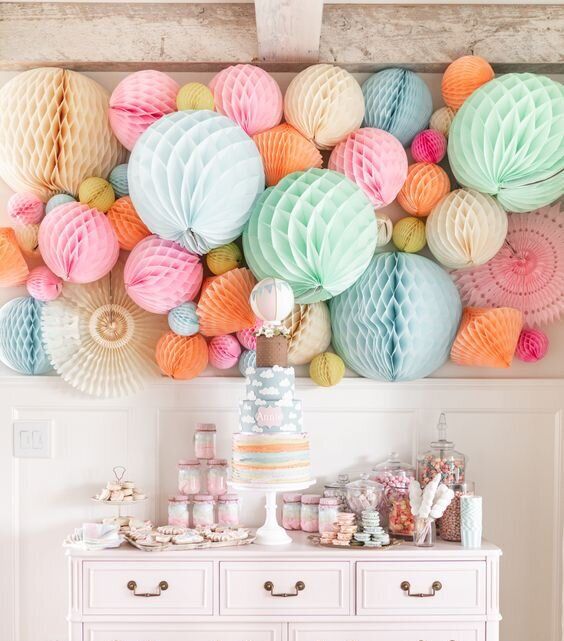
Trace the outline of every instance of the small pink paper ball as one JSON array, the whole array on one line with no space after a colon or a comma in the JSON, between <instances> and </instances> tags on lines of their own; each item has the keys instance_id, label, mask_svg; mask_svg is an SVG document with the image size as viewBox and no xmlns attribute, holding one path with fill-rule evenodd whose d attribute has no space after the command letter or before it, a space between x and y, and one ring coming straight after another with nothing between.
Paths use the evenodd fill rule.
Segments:
<instances>
[{"instance_id":1,"label":"small pink paper ball","mask_svg":"<svg viewBox=\"0 0 564 641\"><path fill-rule=\"evenodd\" d=\"M13 194L7 202L7 211L11 218L23 225L34 224L40 223L45 214L45 205L35 194L26 192Z\"/></svg>"},{"instance_id":2,"label":"small pink paper ball","mask_svg":"<svg viewBox=\"0 0 564 641\"><path fill-rule=\"evenodd\" d=\"M236 338L232 335L228 335L214 336L211 340L208 346L209 356L209 361L211 365L219 369L229 369L237 364L241 353L241 347Z\"/></svg>"},{"instance_id":3,"label":"small pink paper ball","mask_svg":"<svg viewBox=\"0 0 564 641\"><path fill-rule=\"evenodd\" d=\"M248 350L255 351L256 349L256 337L255 333L263 324L263 320L258 319L254 326L250 328L244 329L236 333L236 337L243 347Z\"/></svg>"},{"instance_id":4,"label":"small pink paper ball","mask_svg":"<svg viewBox=\"0 0 564 641\"><path fill-rule=\"evenodd\" d=\"M432 129L426 129L417 134L414 139L411 146L411 153L415 162L427 162L437 164L444 158L447 148L447 141L444 135L439 131Z\"/></svg>"},{"instance_id":5,"label":"small pink paper ball","mask_svg":"<svg viewBox=\"0 0 564 641\"><path fill-rule=\"evenodd\" d=\"M45 302L55 300L60 294L62 290L62 279L55 274L47 266L40 266L31 270L26 282L26 287L30 295L37 300Z\"/></svg>"},{"instance_id":6,"label":"small pink paper ball","mask_svg":"<svg viewBox=\"0 0 564 641\"><path fill-rule=\"evenodd\" d=\"M526 328L521 331L518 341L515 353L516 357L525 362L535 362L542 359L546 354L549 344L548 337L541 330Z\"/></svg>"}]
</instances>

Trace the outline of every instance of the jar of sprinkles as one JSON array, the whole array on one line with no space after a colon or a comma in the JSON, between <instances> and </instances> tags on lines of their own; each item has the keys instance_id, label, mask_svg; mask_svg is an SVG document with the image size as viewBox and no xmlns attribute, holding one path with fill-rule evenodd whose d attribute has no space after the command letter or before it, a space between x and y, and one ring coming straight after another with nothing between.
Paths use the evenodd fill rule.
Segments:
<instances>
[{"instance_id":1,"label":"jar of sprinkles","mask_svg":"<svg viewBox=\"0 0 564 641\"><path fill-rule=\"evenodd\" d=\"M219 496L225 494L227 491L227 459L211 459L208 461L207 482L207 492L214 496Z\"/></svg>"},{"instance_id":2,"label":"jar of sprinkles","mask_svg":"<svg viewBox=\"0 0 564 641\"><path fill-rule=\"evenodd\" d=\"M449 485L464 482L465 478L466 459L465 455L455 450L453 442L447 439L447 429L445 413L441 413L437 428L439 439L430 443L431 449L418 457L417 465L418 479L422 487L426 486L436 475L440 473L444 484Z\"/></svg>"},{"instance_id":3,"label":"jar of sprinkles","mask_svg":"<svg viewBox=\"0 0 564 641\"><path fill-rule=\"evenodd\" d=\"M217 509L218 515L218 525L223 526L237 528L239 525L239 498L237 494L224 494L218 498L218 505Z\"/></svg>"},{"instance_id":4,"label":"jar of sprinkles","mask_svg":"<svg viewBox=\"0 0 564 641\"><path fill-rule=\"evenodd\" d=\"M318 529L319 533L329 532L333 532L333 527L337 520L337 516L339 512L339 497L324 497L319 500Z\"/></svg>"},{"instance_id":5,"label":"jar of sprinkles","mask_svg":"<svg viewBox=\"0 0 564 641\"><path fill-rule=\"evenodd\" d=\"M214 459L216 455L216 428L215 424L209 423L197 423L194 438L194 451L196 459L205 460Z\"/></svg>"},{"instance_id":6,"label":"jar of sprinkles","mask_svg":"<svg viewBox=\"0 0 564 641\"><path fill-rule=\"evenodd\" d=\"M168 524L174 526L189 527L189 507L188 498L183 495L178 495L174 496L170 496L168 500Z\"/></svg>"},{"instance_id":7,"label":"jar of sprinkles","mask_svg":"<svg viewBox=\"0 0 564 641\"><path fill-rule=\"evenodd\" d=\"M198 494L201 490L200 462L196 459L179 460L177 465L178 471L178 489L181 494L188 495Z\"/></svg>"},{"instance_id":8,"label":"jar of sprinkles","mask_svg":"<svg viewBox=\"0 0 564 641\"><path fill-rule=\"evenodd\" d=\"M304 532L313 533L319 532L319 504L322 496L315 494L303 494L301 498L301 528Z\"/></svg>"},{"instance_id":9,"label":"jar of sprinkles","mask_svg":"<svg viewBox=\"0 0 564 641\"><path fill-rule=\"evenodd\" d=\"M283 495L282 524L286 530L301 530L301 504L302 494L288 493Z\"/></svg>"},{"instance_id":10,"label":"jar of sprinkles","mask_svg":"<svg viewBox=\"0 0 564 641\"><path fill-rule=\"evenodd\" d=\"M194 496L193 501L193 513L192 518L194 527L208 527L214 524L214 501L212 495L202 495L204 494Z\"/></svg>"}]
</instances>

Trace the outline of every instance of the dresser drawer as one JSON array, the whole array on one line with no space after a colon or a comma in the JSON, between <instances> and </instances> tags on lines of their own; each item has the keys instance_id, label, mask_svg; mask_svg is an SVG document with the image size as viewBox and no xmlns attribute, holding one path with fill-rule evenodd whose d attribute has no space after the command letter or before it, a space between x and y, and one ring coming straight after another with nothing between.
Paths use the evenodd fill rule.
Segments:
<instances>
[{"instance_id":1,"label":"dresser drawer","mask_svg":"<svg viewBox=\"0 0 564 641\"><path fill-rule=\"evenodd\" d=\"M472 622L466 623L427 623L422 621L407 623L353 623L349 624L331 623L318 624L314 623L303 623L290 625L289 641L485 641L485 624Z\"/></svg>"},{"instance_id":2,"label":"dresser drawer","mask_svg":"<svg viewBox=\"0 0 564 641\"><path fill-rule=\"evenodd\" d=\"M220 564L220 612L224 615L343 615L350 614L350 567L348 562L251 562L245 563L225 562ZM274 595L282 593L298 593L290 597L273 596L264 586L268 582L272 584L272 591ZM303 582L303 590L296 590L297 582Z\"/></svg>"},{"instance_id":3,"label":"dresser drawer","mask_svg":"<svg viewBox=\"0 0 564 641\"><path fill-rule=\"evenodd\" d=\"M149 614L208 615L212 614L212 563L182 562L183 561L107 562L84 562L83 569L83 613L88 614ZM135 594L155 594L155 597L135 596ZM158 587L162 582L166 582L166 590ZM135 590L131 590L132 582L136 584Z\"/></svg>"},{"instance_id":4,"label":"dresser drawer","mask_svg":"<svg viewBox=\"0 0 564 641\"><path fill-rule=\"evenodd\" d=\"M114 623L84 624L83 641L282 641L283 637L282 629L284 624L276 623L252 624L232 623L176 624L168 623L156 624Z\"/></svg>"},{"instance_id":5,"label":"dresser drawer","mask_svg":"<svg viewBox=\"0 0 564 641\"><path fill-rule=\"evenodd\" d=\"M361 615L458 614L456 615L484 614L486 609L485 598L486 568L484 562L405 562L361 562L356 565L357 587L357 614ZM407 590L402 589L402 584L409 583L409 593L414 594L432 594L434 582L440 582L441 588L432 595L424 598L409 595Z\"/></svg>"}]
</instances>

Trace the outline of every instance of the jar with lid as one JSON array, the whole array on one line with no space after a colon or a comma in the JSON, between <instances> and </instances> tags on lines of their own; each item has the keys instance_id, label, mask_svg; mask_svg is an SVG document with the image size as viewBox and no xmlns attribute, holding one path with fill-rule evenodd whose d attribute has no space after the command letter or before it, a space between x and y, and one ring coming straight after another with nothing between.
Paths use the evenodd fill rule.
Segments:
<instances>
[{"instance_id":1,"label":"jar with lid","mask_svg":"<svg viewBox=\"0 0 564 641\"><path fill-rule=\"evenodd\" d=\"M205 460L214 459L216 455L216 428L215 424L207 423L198 423L196 426L196 430L194 436L194 447L195 457L201 460Z\"/></svg>"},{"instance_id":2,"label":"jar with lid","mask_svg":"<svg viewBox=\"0 0 564 641\"><path fill-rule=\"evenodd\" d=\"M239 527L239 499L238 495L229 493L230 494L224 494L218 498L218 505L217 509L218 515L218 525L234 528Z\"/></svg>"},{"instance_id":3,"label":"jar with lid","mask_svg":"<svg viewBox=\"0 0 564 641\"><path fill-rule=\"evenodd\" d=\"M473 496L475 492L475 484L469 480L464 482L451 484L448 487L454 491L454 497L445 510L440 520L440 538L447 541L453 541L457 542L461 541L461 496Z\"/></svg>"},{"instance_id":4,"label":"jar with lid","mask_svg":"<svg viewBox=\"0 0 564 641\"><path fill-rule=\"evenodd\" d=\"M207 492L214 496L219 496L226 493L228 488L227 485L227 459L211 459L208 461L207 482Z\"/></svg>"},{"instance_id":5,"label":"jar with lid","mask_svg":"<svg viewBox=\"0 0 564 641\"><path fill-rule=\"evenodd\" d=\"M343 511L347 509L346 500L346 486L349 481L349 477L348 474L339 474L336 480L337 481L329 482L324 486L323 497L328 498L337 498L339 502L339 510Z\"/></svg>"},{"instance_id":6,"label":"jar with lid","mask_svg":"<svg viewBox=\"0 0 564 641\"><path fill-rule=\"evenodd\" d=\"M212 495L195 495L193 498L193 513L192 518L194 527L208 527L214 524L214 501Z\"/></svg>"},{"instance_id":7,"label":"jar with lid","mask_svg":"<svg viewBox=\"0 0 564 641\"><path fill-rule=\"evenodd\" d=\"M373 468L370 479L381 484L383 488L382 498L377 509L380 514L380 519L381 523L385 528L389 523L389 516L392 509L392 495L397 503L396 508L396 512L397 524L401 523L407 516L411 517L411 513L409 505L409 485L411 481L415 476L415 471L414 467L407 463L402 462L396 452L391 452L387 459ZM405 534L411 536L412 530Z\"/></svg>"},{"instance_id":8,"label":"jar with lid","mask_svg":"<svg viewBox=\"0 0 564 641\"><path fill-rule=\"evenodd\" d=\"M285 530L301 530L301 504L302 494L288 493L283 495L282 524Z\"/></svg>"},{"instance_id":9,"label":"jar with lid","mask_svg":"<svg viewBox=\"0 0 564 641\"><path fill-rule=\"evenodd\" d=\"M177 465L178 471L178 489L181 494L188 495L198 494L201 490L200 462L196 459L188 459L186 460L179 460Z\"/></svg>"},{"instance_id":10,"label":"jar with lid","mask_svg":"<svg viewBox=\"0 0 564 641\"><path fill-rule=\"evenodd\" d=\"M422 487L426 486L439 472L442 476L442 482L448 485L464 482L465 478L466 459L465 455L455 450L453 442L447 439L447 427L445 414L441 413L437 428L439 439L430 443L431 449L418 457L417 465L418 479Z\"/></svg>"},{"instance_id":11,"label":"jar with lid","mask_svg":"<svg viewBox=\"0 0 564 641\"><path fill-rule=\"evenodd\" d=\"M346 498L349 509L359 517L364 510L376 510L381 500L383 493L383 488L380 483L369 480L369 473L362 473L359 479L351 482L346 485Z\"/></svg>"},{"instance_id":12,"label":"jar with lid","mask_svg":"<svg viewBox=\"0 0 564 641\"><path fill-rule=\"evenodd\" d=\"M339 511L339 499L335 497L324 497L320 499L319 505L318 528L319 533L329 532L333 532L333 527L337 520L337 516Z\"/></svg>"},{"instance_id":13,"label":"jar with lid","mask_svg":"<svg viewBox=\"0 0 564 641\"><path fill-rule=\"evenodd\" d=\"M174 526L189 527L189 505L188 498L184 495L178 495L174 496L170 496L168 500L168 524Z\"/></svg>"},{"instance_id":14,"label":"jar with lid","mask_svg":"<svg viewBox=\"0 0 564 641\"><path fill-rule=\"evenodd\" d=\"M321 499L321 495L311 494L303 494L301 498L301 527L302 531L310 533L317 533L319 530L319 504Z\"/></svg>"}]
</instances>

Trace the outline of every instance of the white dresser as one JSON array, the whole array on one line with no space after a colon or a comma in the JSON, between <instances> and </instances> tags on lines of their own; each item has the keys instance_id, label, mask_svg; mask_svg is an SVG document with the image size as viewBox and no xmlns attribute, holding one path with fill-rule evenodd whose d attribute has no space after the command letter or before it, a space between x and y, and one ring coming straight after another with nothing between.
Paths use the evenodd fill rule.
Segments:
<instances>
[{"instance_id":1,"label":"white dresser","mask_svg":"<svg viewBox=\"0 0 564 641\"><path fill-rule=\"evenodd\" d=\"M329 549L311 546L303 533L294 533L294 544L281 547L250 546L183 552L147 553L128 546L100 552L68 551L69 575L69 641L499 641L499 548L485 542L480 550L467 550L456 544L440 542L432 549L416 548L410 542L384 550L358 549Z\"/></svg>"}]
</instances>

